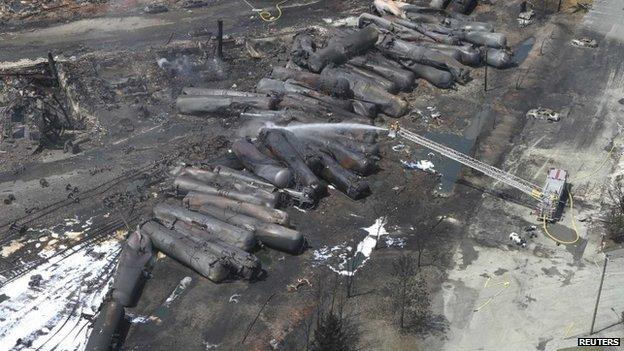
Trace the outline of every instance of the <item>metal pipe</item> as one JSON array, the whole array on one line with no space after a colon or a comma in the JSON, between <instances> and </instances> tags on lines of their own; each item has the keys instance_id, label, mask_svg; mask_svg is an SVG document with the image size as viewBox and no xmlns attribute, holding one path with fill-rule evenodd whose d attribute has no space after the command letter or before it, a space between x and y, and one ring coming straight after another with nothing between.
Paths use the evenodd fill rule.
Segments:
<instances>
[{"instance_id":1,"label":"metal pipe","mask_svg":"<svg viewBox=\"0 0 624 351\"><path fill-rule=\"evenodd\" d=\"M286 212L279 210L224 198L215 196L202 194L194 192L190 192L183 200L184 204L194 209L197 209L204 205L209 205L246 215L268 222L284 225L288 225L289 221L289 217ZM243 249L247 251L244 247L236 246Z\"/></svg>"},{"instance_id":2,"label":"metal pipe","mask_svg":"<svg viewBox=\"0 0 624 351\"><path fill-rule=\"evenodd\" d=\"M185 235L174 230L168 229L152 221L141 225L141 231L150 237L155 247L162 252L189 267L193 269L200 274L214 282L219 282L228 277L230 272L224 261L212 252L196 241Z\"/></svg>"},{"instance_id":3,"label":"metal pipe","mask_svg":"<svg viewBox=\"0 0 624 351\"><path fill-rule=\"evenodd\" d=\"M298 254L302 251L304 244L304 239L302 234L298 231L273 223L264 222L259 219L255 218L226 209L208 205L204 205L198 209L200 212L209 214L224 221L237 225L254 227L254 232L260 242L265 245L274 249L294 254Z\"/></svg>"},{"instance_id":4,"label":"metal pipe","mask_svg":"<svg viewBox=\"0 0 624 351\"><path fill-rule=\"evenodd\" d=\"M204 215L184 208L163 203L158 203L153 210L155 217L165 225L170 227L177 219L192 224L196 224L215 236L215 238L219 239L243 250L248 251L252 249L256 243L255 237L251 232L223 222L213 217ZM236 201L220 197L202 194L195 192L190 192L184 199L185 204L189 203L189 198L193 204L193 199L201 199L212 198L221 199L237 203ZM256 205L251 205L256 207L269 209L265 207ZM199 207L190 205L195 208ZM200 204L205 204L205 201Z\"/></svg>"},{"instance_id":5,"label":"metal pipe","mask_svg":"<svg viewBox=\"0 0 624 351\"><path fill-rule=\"evenodd\" d=\"M222 186L218 187L212 186L187 175L179 175L174 181L174 186L186 192L190 191L194 191L206 194L225 197L236 200L274 208L278 203L279 199L279 194L275 193L262 192L258 191L239 191L226 188Z\"/></svg>"}]
</instances>

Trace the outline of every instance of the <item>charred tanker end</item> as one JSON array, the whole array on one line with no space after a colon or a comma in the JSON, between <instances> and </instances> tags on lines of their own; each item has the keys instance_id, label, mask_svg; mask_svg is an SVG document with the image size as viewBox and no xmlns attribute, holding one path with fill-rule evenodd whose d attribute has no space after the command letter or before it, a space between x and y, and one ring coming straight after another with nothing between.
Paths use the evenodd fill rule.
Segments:
<instances>
[{"instance_id":1,"label":"charred tanker end","mask_svg":"<svg viewBox=\"0 0 624 351\"><path fill-rule=\"evenodd\" d=\"M392 81L396 86L396 87L402 91L410 91L413 87L415 83L415 75L411 72L397 66L396 64L388 63L389 60L384 60L375 55L367 55L365 56L359 56L350 60L349 63L353 65L376 73Z\"/></svg>"},{"instance_id":2,"label":"charred tanker end","mask_svg":"<svg viewBox=\"0 0 624 351\"><path fill-rule=\"evenodd\" d=\"M356 99L376 104L382 112L394 117L399 117L405 114L409 104L404 100L396 96L389 93L375 84L372 84L364 80L356 80L349 81L350 87ZM333 68L327 67L322 71L321 75L327 77L344 77L345 75L340 70Z\"/></svg>"},{"instance_id":3,"label":"charred tanker end","mask_svg":"<svg viewBox=\"0 0 624 351\"><path fill-rule=\"evenodd\" d=\"M283 225L288 225L289 221L289 217L286 212L279 210L233 200L221 197L203 194L194 192L190 192L183 200L186 205L194 209L197 209L204 205L208 205L253 217L261 220L267 222L275 223Z\"/></svg>"},{"instance_id":4,"label":"charred tanker end","mask_svg":"<svg viewBox=\"0 0 624 351\"><path fill-rule=\"evenodd\" d=\"M455 82L453 76L450 72L422 64L407 60L402 62L404 66L414 72L418 77L426 80L433 85L439 88L444 89L448 89L453 87Z\"/></svg>"},{"instance_id":5,"label":"charred tanker end","mask_svg":"<svg viewBox=\"0 0 624 351\"><path fill-rule=\"evenodd\" d=\"M342 167L356 172L363 175L370 175L376 170L375 162L369 159L363 154L352 150L339 143L334 142L326 139L315 139L307 137L300 138L300 139L317 147L322 150L326 150L326 152L334 157Z\"/></svg>"},{"instance_id":6,"label":"charred tanker end","mask_svg":"<svg viewBox=\"0 0 624 351\"><path fill-rule=\"evenodd\" d=\"M271 110L276 108L278 101L277 97L271 97L261 95L257 96L181 96L177 98L176 105L180 113L192 115L202 115L225 112L229 110L238 110L251 107Z\"/></svg>"},{"instance_id":7,"label":"charred tanker end","mask_svg":"<svg viewBox=\"0 0 624 351\"><path fill-rule=\"evenodd\" d=\"M315 90L306 87L301 83L291 79L285 81L269 78L263 78L256 84L256 91L266 93L276 93L289 95L296 94L302 95L310 103L315 105L318 101L349 111L352 109L350 101L337 98L327 95L325 95ZM278 107L283 107L284 103L280 103Z\"/></svg>"},{"instance_id":8,"label":"charred tanker end","mask_svg":"<svg viewBox=\"0 0 624 351\"><path fill-rule=\"evenodd\" d=\"M226 209L208 205L199 207L198 211L208 214L220 219L239 226L250 227L254 227L254 232L258 239L262 244L274 249L293 254L299 254L303 249L305 242L302 234L298 231L277 224L264 222L262 220L238 213Z\"/></svg>"},{"instance_id":9,"label":"charred tanker end","mask_svg":"<svg viewBox=\"0 0 624 351\"><path fill-rule=\"evenodd\" d=\"M325 94L339 98L350 98L354 96L349 87L349 82L345 79L340 79L337 77L327 77L317 74L304 71L299 71L283 67L274 67L271 73L271 78L284 81L291 79L298 82L307 87Z\"/></svg>"},{"instance_id":10,"label":"charred tanker end","mask_svg":"<svg viewBox=\"0 0 624 351\"><path fill-rule=\"evenodd\" d=\"M354 113L371 118L375 118L377 115L379 110L376 104L354 99L351 102L352 108Z\"/></svg>"},{"instance_id":11,"label":"charred tanker end","mask_svg":"<svg viewBox=\"0 0 624 351\"><path fill-rule=\"evenodd\" d=\"M342 38L331 40L325 48L319 50L312 54L308 61L308 66L312 72L320 72L324 68L331 63L339 65L347 61L351 58L367 51L373 47L377 41L379 33L374 27L370 26L354 32Z\"/></svg>"},{"instance_id":12,"label":"charred tanker end","mask_svg":"<svg viewBox=\"0 0 624 351\"><path fill-rule=\"evenodd\" d=\"M252 279L258 275L261 271L260 261L255 256L215 238L205 231L193 225L182 222L175 222L173 230L188 237L202 246L203 250L210 252L222 261L225 266L229 269L231 273L246 279Z\"/></svg>"},{"instance_id":13,"label":"charred tanker end","mask_svg":"<svg viewBox=\"0 0 624 351\"><path fill-rule=\"evenodd\" d=\"M390 35L384 35L379 45L380 50L387 56L400 60L411 60L418 63L449 71L453 76L454 80L461 84L466 83L469 79L469 71L464 68L461 63L453 58L446 55L435 50L398 39Z\"/></svg>"},{"instance_id":14,"label":"charred tanker end","mask_svg":"<svg viewBox=\"0 0 624 351\"><path fill-rule=\"evenodd\" d=\"M258 139L277 157L282 161L288 165L290 169L294 172L297 182L303 186L312 189L313 194L321 194L323 191L321 183L312 170L308 166L296 149L287 139L283 131L274 129L265 129L261 131Z\"/></svg>"},{"instance_id":15,"label":"charred tanker end","mask_svg":"<svg viewBox=\"0 0 624 351\"><path fill-rule=\"evenodd\" d=\"M219 220L213 217L188 210L182 207L161 203L155 206L153 211L156 218L166 225L170 225L177 220L183 221L192 224L196 224L203 228L210 233L214 234L215 238L219 239L236 247L246 251L250 250L255 246L256 242L254 235L250 232ZM202 198L202 196L211 197L228 200L236 203L236 201L220 197L207 195L194 192L190 192L185 198L185 203L188 203L188 199ZM262 208L267 208L262 206L252 205Z\"/></svg>"},{"instance_id":16,"label":"charred tanker end","mask_svg":"<svg viewBox=\"0 0 624 351\"><path fill-rule=\"evenodd\" d=\"M194 191L212 195L223 196L235 200L242 201L259 205L271 207L275 207L279 201L279 194L253 190L243 191L231 190L226 188L220 187L219 188L206 184L187 175L179 175L174 181L174 186L178 189L185 191L183 192Z\"/></svg>"},{"instance_id":17,"label":"charred tanker end","mask_svg":"<svg viewBox=\"0 0 624 351\"><path fill-rule=\"evenodd\" d=\"M104 302L99 313L88 339L85 349L87 351L106 351L110 350L113 336L124 315L124 306L113 299L111 299Z\"/></svg>"},{"instance_id":18,"label":"charred tanker end","mask_svg":"<svg viewBox=\"0 0 624 351\"><path fill-rule=\"evenodd\" d=\"M152 221L141 225L141 231L150 237L155 247L167 255L174 258L183 264L190 267L203 276L214 282L220 282L227 278L229 274L229 270L219 256L208 250L200 243L192 238L174 230L168 229Z\"/></svg>"},{"instance_id":19,"label":"charred tanker end","mask_svg":"<svg viewBox=\"0 0 624 351\"><path fill-rule=\"evenodd\" d=\"M321 151L321 160L323 167L320 173L325 180L334 185L341 191L352 199L357 200L362 198L370 194L370 189L368 183L362 180L354 174L346 170L331 157Z\"/></svg>"},{"instance_id":20,"label":"charred tanker end","mask_svg":"<svg viewBox=\"0 0 624 351\"><path fill-rule=\"evenodd\" d=\"M149 237L143 235L138 231L132 232L124 244L121 253L116 271L114 277L112 291L112 298L123 306L129 306L133 304L136 296L136 291L143 274L146 265L152 256L152 245Z\"/></svg>"},{"instance_id":21,"label":"charred tanker end","mask_svg":"<svg viewBox=\"0 0 624 351\"><path fill-rule=\"evenodd\" d=\"M229 152L221 156L215 158L207 162L209 165L218 166L224 166L232 169L239 170L243 170L245 167L234 153Z\"/></svg>"},{"instance_id":22,"label":"charred tanker end","mask_svg":"<svg viewBox=\"0 0 624 351\"><path fill-rule=\"evenodd\" d=\"M240 139L232 145L232 150L246 167L255 174L261 177L277 187L282 188L288 187L292 182L292 172L287 168L282 166L276 161L260 152L251 142L245 139Z\"/></svg>"}]
</instances>

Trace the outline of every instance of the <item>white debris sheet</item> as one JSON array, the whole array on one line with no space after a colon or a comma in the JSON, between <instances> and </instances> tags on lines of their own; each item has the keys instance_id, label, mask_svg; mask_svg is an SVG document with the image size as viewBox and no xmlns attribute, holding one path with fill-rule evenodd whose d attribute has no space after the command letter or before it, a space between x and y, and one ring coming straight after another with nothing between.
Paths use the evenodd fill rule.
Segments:
<instances>
[{"instance_id":1,"label":"white debris sheet","mask_svg":"<svg viewBox=\"0 0 624 351\"><path fill-rule=\"evenodd\" d=\"M82 247L76 251L70 250L65 254L52 257L49 261L23 276L5 285L0 288L0 349L25 350L82 350L87 342L90 321L85 317L95 315L109 288L120 248L120 243L108 241L92 247ZM29 285L33 276L37 278L39 274L42 279L32 279L33 283Z\"/></svg>"},{"instance_id":2,"label":"white debris sheet","mask_svg":"<svg viewBox=\"0 0 624 351\"><path fill-rule=\"evenodd\" d=\"M401 164L406 168L411 169L418 169L427 172L435 173L436 172L434 168L435 166L432 161L426 160L421 160L417 162L415 162L400 160Z\"/></svg>"},{"instance_id":3,"label":"white debris sheet","mask_svg":"<svg viewBox=\"0 0 624 351\"><path fill-rule=\"evenodd\" d=\"M384 238L386 246L394 246L405 247L405 239L390 237L388 232L385 227L386 221L386 217L379 217L370 227L360 228L368 233L357 245L354 253L352 253L353 248L345 243L331 247L325 246L313 252L315 262L325 264L333 271L341 275L350 276L354 275L369 259L379 240Z\"/></svg>"}]
</instances>

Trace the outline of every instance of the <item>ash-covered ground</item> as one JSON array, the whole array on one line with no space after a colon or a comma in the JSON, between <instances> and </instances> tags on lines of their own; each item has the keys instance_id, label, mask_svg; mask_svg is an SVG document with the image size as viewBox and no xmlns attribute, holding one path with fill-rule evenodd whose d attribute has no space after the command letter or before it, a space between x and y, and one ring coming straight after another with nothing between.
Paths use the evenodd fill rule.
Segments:
<instances>
[{"instance_id":1,"label":"ash-covered ground","mask_svg":"<svg viewBox=\"0 0 624 351\"><path fill-rule=\"evenodd\" d=\"M617 1L601 0L588 11L574 12L575 1L563 1L563 12L556 14L557 0L537 4L533 23L520 28L517 18L520 1L481 3L472 15L506 33L518 66L506 70L488 69L488 90L484 90L484 68L471 69L472 82L451 90L441 90L420 79L414 91L402 94L410 104L410 112L399 119L402 126L541 185L548 167L564 167L579 177L577 206L553 230L566 238L575 219L581 235L580 244L558 246L543 233L528 244L529 250L517 249L506 236L538 221L531 217L531 199L449 160L401 139L383 139L378 171L368 178L372 195L356 202L333 188L315 209L286 208L296 228L303 232L311 247L298 256L264 248L254 251L267 275L255 282L236 280L215 284L163 254L158 256L136 306L129 309L116 346L130 350L174 350L307 349L319 290L350 284L353 296L344 301L345 313L358 322L361 349L396 350L554 350L576 344L576 337L587 335L602 261L600 215L605 183L620 170L619 149L607 155L610 142L618 142L623 93L622 28L615 14ZM370 10L371 1L293 1L284 4L281 19L265 23L242 1L165 1L161 12L151 1L47 2L49 10L16 2L1 5L0 69L22 64L34 67L32 74L1 76L0 106L23 112L43 104L62 127L43 144L34 113L10 126L14 134L0 142L0 243L0 342L11 350L84 348L89 328L109 287L121 242L127 233L150 216L153 205L165 200L171 169L180 162L200 163L226 153L235 139L253 132L257 125L235 115L192 117L178 114L174 102L183 87L192 86L249 91L275 67L287 64L293 35L307 27L321 43L333 34L341 20ZM432 321L425 330L400 332L386 285L396 258L403 253L423 254L423 273L431 299ZM623 335L611 310L622 312L624 301L616 294L623 275L616 268L605 282L608 293L597 319L604 336ZM554 109L564 115L559 123L527 119L526 111L542 106ZM352 278L340 274L350 253L358 250L368 253ZM217 20L224 19L224 61L215 60ZM580 35L597 39L598 48L577 48L569 43ZM48 52L53 58L59 74L59 84L38 78L49 73ZM406 168L403 163L430 161L435 172ZM308 282L294 291L287 287L303 279ZM506 288L483 287L486 280L492 282ZM273 2L259 0L255 7L268 7ZM252 58L250 47L261 56Z\"/></svg>"}]
</instances>

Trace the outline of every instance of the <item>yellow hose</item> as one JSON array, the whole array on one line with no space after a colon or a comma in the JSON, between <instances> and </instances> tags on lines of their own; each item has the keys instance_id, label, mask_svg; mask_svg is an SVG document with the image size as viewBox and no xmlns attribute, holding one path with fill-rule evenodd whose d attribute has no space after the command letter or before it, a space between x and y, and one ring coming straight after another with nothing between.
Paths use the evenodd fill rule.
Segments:
<instances>
[{"instance_id":1,"label":"yellow hose","mask_svg":"<svg viewBox=\"0 0 624 351\"><path fill-rule=\"evenodd\" d=\"M575 244L580 238L578 231L574 214L573 201L573 197L571 192L569 192L570 205L571 223L576 236L574 240L570 241L564 241L557 238L550 233L547 228L546 220L546 216L542 214L543 223L543 227L545 234L557 243L566 245Z\"/></svg>"},{"instance_id":2,"label":"yellow hose","mask_svg":"<svg viewBox=\"0 0 624 351\"><path fill-rule=\"evenodd\" d=\"M243 0L251 9L254 12L258 12L259 17L264 21L267 22L274 22L278 20L282 17L282 10L280 6L281 5L288 1L289 0L285 0L278 2L275 6L277 11L277 15L273 16L269 11L257 9L251 4L247 0Z\"/></svg>"},{"instance_id":3,"label":"yellow hose","mask_svg":"<svg viewBox=\"0 0 624 351\"><path fill-rule=\"evenodd\" d=\"M574 183L591 177L600 171L606 164L609 159L610 159L611 155L615 148L615 143L613 143L612 147L602 162L593 172L588 175L585 176L578 179L574 179Z\"/></svg>"}]
</instances>

